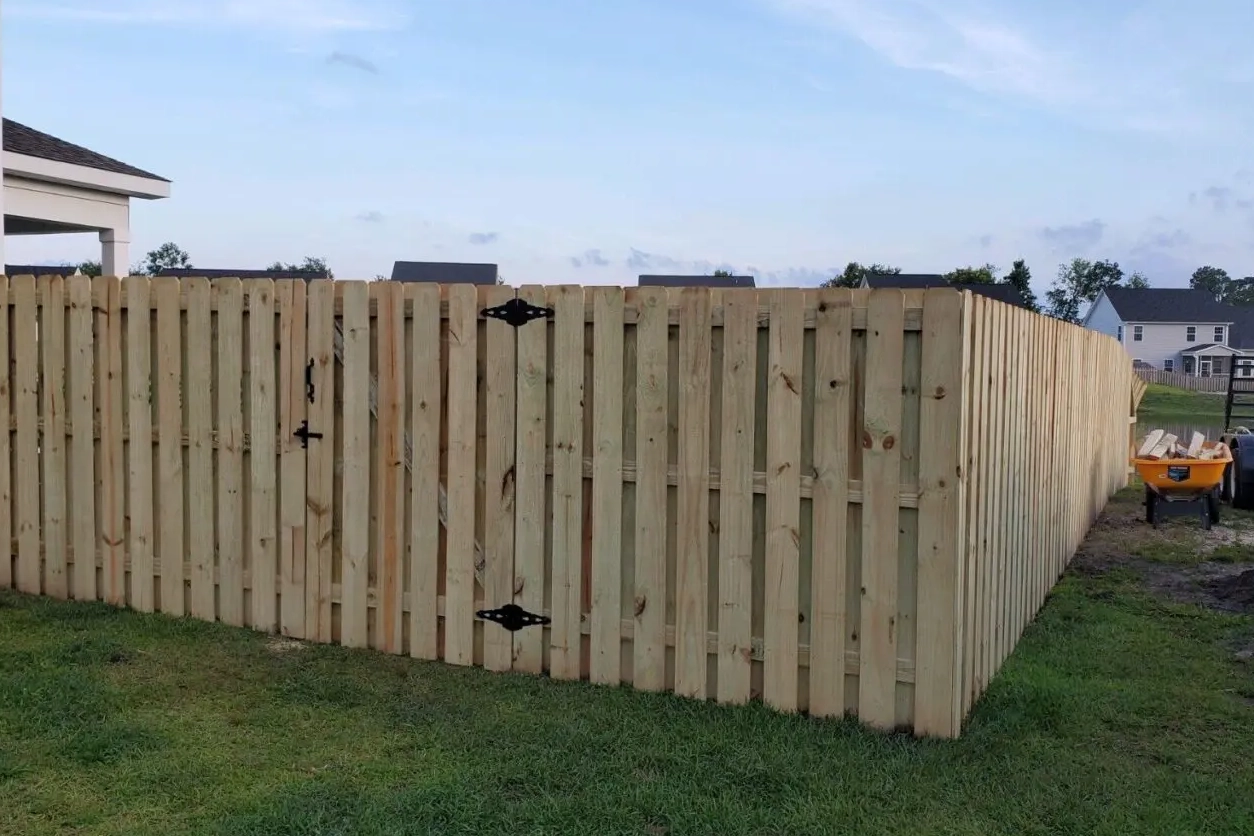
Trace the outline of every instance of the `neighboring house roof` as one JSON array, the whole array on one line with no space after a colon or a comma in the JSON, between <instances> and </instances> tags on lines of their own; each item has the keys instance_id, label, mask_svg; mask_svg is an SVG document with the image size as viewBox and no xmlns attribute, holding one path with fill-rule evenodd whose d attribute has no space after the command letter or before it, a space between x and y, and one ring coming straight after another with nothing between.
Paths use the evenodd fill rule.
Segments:
<instances>
[{"instance_id":1,"label":"neighboring house roof","mask_svg":"<svg viewBox=\"0 0 1254 836\"><path fill-rule=\"evenodd\" d=\"M950 285L941 274L866 274L864 278L864 286L872 288L923 289Z\"/></svg>"},{"instance_id":2,"label":"neighboring house roof","mask_svg":"<svg viewBox=\"0 0 1254 836\"><path fill-rule=\"evenodd\" d=\"M1233 311L1231 307L1215 300L1214 296L1206 290L1182 288L1152 288L1138 289L1117 287L1106 289L1103 293L1109 301L1122 321L1126 323L1207 323L1225 324L1234 322Z\"/></svg>"},{"instance_id":3,"label":"neighboring house roof","mask_svg":"<svg viewBox=\"0 0 1254 836\"><path fill-rule=\"evenodd\" d=\"M638 280L638 286L671 287L701 287L724 288L755 288L755 280L753 276L674 275L639 275Z\"/></svg>"},{"instance_id":4,"label":"neighboring house roof","mask_svg":"<svg viewBox=\"0 0 1254 836\"><path fill-rule=\"evenodd\" d=\"M1254 307L1234 306L1229 306L1230 314L1232 321L1228 337L1228 345L1246 352L1254 351Z\"/></svg>"},{"instance_id":5,"label":"neighboring house roof","mask_svg":"<svg viewBox=\"0 0 1254 836\"><path fill-rule=\"evenodd\" d=\"M1014 285L998 283L950 283L940 274L872 274L864 277L864 286L874 288L927 289L937 287L953 287L959 290L964 290L1011 305L1022 308L1027 308L1022 295Z\"/></svg>"},{"instance_id":6,"label":"neighboring house roof","mask_svg":"<svg viewBox=\"0 0 1254 836\"><path fill-rule=\"evenodd\" d=\"M120 174L167 182L169 180L86 148L66 141L4 117L3 122L3 151Z\"/></svg>"},{"instance_id":7,"label":"neighboring house roof","mask_svg":"<svg viewBox=\"0 0 1254 836\"><path fill-rule=\"evenodd\" d=\"M158 272L158 277L195 278L238 278L303 279L307 281L315 279L323 279L328 278L326 272L309 270L293 271L246 269L244 270L232 269L174 268L164 268Z\"/></svg>"},{"instance_id":8,"label":"neighboring house roof","mask_svg":"<svg viewBox=\"0 0 1254 836\"><path fill-rule=\"evenodd\" d=\"M77 275L79 268L74 265L5 265L5 275L11 277L15 276L32 275L37 277L46 276L63 276Z\"/></svg>"},{"instance_id":9,"label":"neighboring house roof","mask_svg":"<svg viewBox=\"0 0 1254 836\"><path fill-rule=\"evenodd\" d=\"M498 278L498 265L485 263L395 261L391 276L391 281L444 284L496 285Z\"/></svg>"},{"instance_id":10,"label":"neighboring house roof","mask_svg":"<svg viewBox=\"0 0 1254 836\"><path fill-rule=\"evenodd\" d=\"M1188 355L1206 353L1240 353L1240 350L1234 347L1218 343L1209 343L1201 345L1192 346L1182 351L1181 354Z\"/></svg>"}]
</instances>

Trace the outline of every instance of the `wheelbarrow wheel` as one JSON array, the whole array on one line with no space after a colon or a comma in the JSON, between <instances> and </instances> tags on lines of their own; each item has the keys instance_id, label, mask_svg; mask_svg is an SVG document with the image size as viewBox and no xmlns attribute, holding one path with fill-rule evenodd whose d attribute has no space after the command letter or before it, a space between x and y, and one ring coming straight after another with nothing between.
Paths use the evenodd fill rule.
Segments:
<instances>
[{"instance_id":1,"label":"wheelbarrow wheel","mask_svg":"<svg viewBox=\"0 0 1254 836\"><path fill-rule=\"evenodd\" d=\"M1207 494L1206 502L1207 506L1208 518L1210 524L1218 524L1220 521L1220 506L1221 502L1219 489L1217 488ZM1211 526L1207 524L1207 529Z\"/></svg>"}]
</instances>

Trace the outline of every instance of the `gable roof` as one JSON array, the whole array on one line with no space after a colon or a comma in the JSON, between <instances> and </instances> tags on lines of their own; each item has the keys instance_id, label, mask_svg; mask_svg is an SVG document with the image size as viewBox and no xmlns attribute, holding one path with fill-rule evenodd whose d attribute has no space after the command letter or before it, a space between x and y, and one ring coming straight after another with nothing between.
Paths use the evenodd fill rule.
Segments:
<instances>
[{"instance_id":1,"label":"gable roof","mask_svg":"<svg viewBox=\"0 0 1254 836\"><path fill-rule=\"evenodd\" d=\"M754 276L676 275L639 275L638 280L638 286L672 287L748 288L756 287Z\"/></svg>"},{"instance_id":2,"label":"gable roof","mask_svg":"<svg viewBox=\"0 0 1254 836\"><path fill-rule=\"evenodd\" d=\"M395 261L391 275L391 281L449 284L496 285L498 278L498 264L483 263Z\"/></svg>"},{"instance_id":3,"label":"gable roof","mask_svg":"<svg viewBox=\"0 0 1254 836\"><path fill-rule=\"evenodd\" d=\"M1134 323L1230 323L1234 321L1233 308L1215 300L1213 296L1205 290L1185 288L1149 288L1141 289L1114 287L1103 291L1122 321Z\"/></svg>"},{"instance_id":4,"label":"gable roof","mask_svg":"<svg viewBox=\"0 0 1254 836\"><path fill-rule=\"evenodd\" d=\"M874 274L865 276L864 284L871 288L927 289L937 287L953 287L961 291L968 291L1007 304L1022 308L1027 308L1023 296L1015 286L1002 283L950 283L940 274Z\"/></svg>"},{"instance_id":5,"label":"gable roof","mask_svg":"<svg viewBox=\"0 0 1254 836\"><path fill-rule=\"evenodd\" d=\"M56 265L17 265L9 264L4 267L4 275L11 277L29 275L38 277L53 276L65 277L78 274L79 266L70 264Z\"/></svg>"},{"instance_id":6,"label":"gable roof","mask_svg":"<svg viewBox=\"0 0 1254 836\"><path fill-rule=\"evenodd\" d=\"M169 180L86 148L34 129L4 117L3 122L3 150L47 160L86 167L109 172L165 182Z\"/></svg>"}]
</instances>

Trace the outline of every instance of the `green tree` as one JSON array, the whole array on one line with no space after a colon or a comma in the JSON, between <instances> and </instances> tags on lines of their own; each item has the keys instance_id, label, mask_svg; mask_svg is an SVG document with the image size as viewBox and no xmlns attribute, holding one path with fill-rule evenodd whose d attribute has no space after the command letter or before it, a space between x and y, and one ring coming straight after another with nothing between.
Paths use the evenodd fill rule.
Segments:
<instances>
[{"instance_id":1,"label":"green tree","mask_svg":"<svg viewBox=\"0 0 1254 836\"><path fill-rule=\"evenodd\" d=\"M143 275L155 276L159 275L160 271L167 268L184 269L192 267L191 261L187 252L173 242L167 242L147 253L145 259L140 268Z\"/></svg>"},{"instance_id":2,"label":"green tree","mask_svg":"<svg viewBox=\"0 0 1254 836\"><path fill-rule=\"evenodd\" d=\"M1135 289L1146 289L1150 288L1150 284L1147 278L1139 272L1134 271L1127 279L1126 286Z\"/></svg>"},{"instance_id":3,"label":"green tree","mask_svg":"<svg viewBox=\"0 0 1254 836\"><path fill-rule=\"evenodd\" d=\"M1060 266L1056 279L1047 294L1049 316L1077 324L1085 307L1093 303L1101 292L1109 287L1124 286L1124 274L1118 263L1105 260L1093 262L1080 258L1075 258L1069 263ZM1133 274L1129 287L1148 287L1148 282L1139 274Z\"/></svg>"},{"instance_id":4,"label":"green tree","mask_svg":"<svg viewBox=\"0 0 1254 836\"><path fill-rule=\"evenodd\" d=\"M324 258L320 257L305 256L299 264L287 263L276 261L265 268L270 272L312 271L322 273L328 278L335 278Z\"/></svg>"},{"instance_id":5,"label":"green tree","mask_svg":"<svg viewBox=\"0 0 1254 836\"><path fill-rule=\"evenodd\" d=\"M842 274L822 283L820 287L840 287L855 288L860 286L865 277L876 275L896 275L902 273L900 268L879 263L875 263L864 266L857 262L850 262Z\"/></svg>"},{"instance_id":6,"label":"green tree","mask_svg":"<svg viewBox=\"0 0 1254 836\"><path fill-rule=\"evenodd\" d=\"M1031 287L1031 273L1024 260L1020 259L1014 262L1011 271L1003 278L1003 283L1014 286L1018 291L1023 300L1025 307L1035 312L1040 312L1039 303Z\"/></svg>"},{"instance_id":7,"label":"green tree","mask_svg":"<svg viewBox=\"0 0 1254 836\"><path fill-rule=\"evenodd\" d=\"M952 284L993 284L997 282L996 276L997 268L991 264L986 264L981 267L968 266L958 268L944 275L944 280Z\"/></svg>"},{"instance_id":8,"label":"green tree","mask_svg":"<svg viewBox=\"0 0 1254 836\"><path fill-rule=\"evenodd\" d=\"M102 262L87 260L75 265L68 265L72 268L76 268L82 275L94 278L99 277L103 275Z\"/></svg>"},{"instance_id":9,"label":"green tree","mask_svg":"<svg viewBox=\"0 0 1254 836\"><path fill-rule=\"evenodd\" d=\"M715 269L711 275L714 277L731 278L733 275L731 271L723 269Z\"/></svg>"},{"instance_id":10,"label":"green tree","mask_svg":"<svg viewBox=\"0 0 1254 836\"><path fill-rule=\"evenodd\" d=\"M1205 290L1213 296L1216 301L1227 301L1232 289L1232 281L1227 271L1221 268L1206 265L1195 270L1190 278L1189 288Z\"/></svg>"}]
</instances>

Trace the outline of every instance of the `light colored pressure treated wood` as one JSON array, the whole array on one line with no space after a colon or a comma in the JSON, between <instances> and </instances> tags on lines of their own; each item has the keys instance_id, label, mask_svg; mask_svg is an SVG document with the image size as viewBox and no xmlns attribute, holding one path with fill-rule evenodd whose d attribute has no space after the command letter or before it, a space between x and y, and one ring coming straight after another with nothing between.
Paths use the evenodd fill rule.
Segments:
<instances>
[{"instance_id":1,"label":"light colored pressure treated wood","mask_svg":"<svg viewBox=\"0 0 1254 836\"><path fill-rule=\"evenodd\" d=\"M667 487L668 345L667 291L661 288L639 288L633 294L638 316L636 328L636 514L635 518L634 591L633 686L641 690L657 691L665 688L665 660L667 617L666 606L667 584L666 563L668 520Z\"/></svg>"},{"instance_id":2,"label":"light colored pressure treated wood","mask_svg":"<svg viewBox=\"0 0 1254 836\"><path fill-rule=\"evenodd\" d=\"M66 318L64 280L60 277L50 277L46 283L41 306L39 345L41 353L41 407L44 431L40 439L42 466L42 537L45 553L43 592L50 597L65 599L69 593L67 557L68 552L66 462L65 344ZM152 610L150 596L146 608Z\"/></svg>"},{"instance_id":3,"label":"light colored pressure treated wood","mask_svg":"<svg viewBox=\"0 0 1254 836\"><path fill-rule=\"evenodd\" d=\"M546 438L548 383L547 378L548 327L546 323L537 322L516 330L516 401L515 405L516 441L514 458L515 478L515 513L513 602L531 613L543 610L546 573L545 531L547 526L546 505ZM532 629L518 632L513 637L513 669L529 673L540 673L543 669L544 631ZM535 286L524 286L517 291L518 298L535 306L546 306L544 288ZM438 320L438 310L432 313Z\"/></svg>"},{"instance_id":4,"label":"light colored pressure treated wood","mask_svg":"<svg viewBox=\"0 0 1254 836\"><path fill-rule=\"evenodd\" d=\"M94 556L96 552L95 434L89 429L93 426L94 344L91 298L91 279L85 275L68 278L66 285L69 307L67 324L69 347L67 375L68 413L70 424L74 429L69 441L68 480L70 519L70 548L77 554ZM92 601L97 599L97 571L94 559L74 561L71 595L77 600ZM10 433L2 432L0 440L0 510L8 511L9 479L7 451ZM0 576L9 562L3 557L8 551L8 512L0 526ZM0 304L0 369L7 369L7 337L4 333L4 306ZM7 415L8 374L0 373L0 415ZM175 614L182 615L181 605Z\"/></svg>"},{"instance_id":5,"label":"light colored pressure treated wood","mask_svg":"<svg viewBox=\"0 0 1254 836\"><path fill-rule=\"evenodd\" d=\"M343 286L343 400L341 405L341 424L343 429L341 495L338 499L342 512L342 570L344 599L341 605L340 642L347 647L365 647L368 643L368 606L370 526L370 415L368 401L368 383L370 372L370 326L367 285L354 283Z\"/></svg>"},{"instance_id":6,"label":"light colored pressure treated wood","mask_svg":"<svg viewBox=\"0 0 1254 836\"><path fill-rule=\"evenodd\" d=\"M764 641L764 698L768 704L787 712L798 708L798 637L800 581L800 501L802 376L803 296L779 290L770 292L770 310L767 392L767 464Z\"/></svg>"},{"instance_id":7,"label":"light colored pressure treated wood","mask_svg":"<svg viewBox=\"0 0 1254 836\"><path fill-rule=\"evenodd\" d=\"M779 708L835 717L848 710L870 725L952 737L1012 650L1108 497L1128 482L1129 422L1138 394L1128 355L1107 337L950 289L751 291L525 287L517 295L552 314L516 329L480 312L513 296L511 288L251 279L0 279L0 414L12 429L0 441L0 585L246 625L297 637L476 665L741 702L758 697ZM475 619L476 610L511 602L552 621L514 634Z\"/></svg>"},{"instance_id":8,"label":"light colored pressure treated wood","mask_svg":"<svg viewBox=\"0 0 1254 836\"><path fill-rule=\"evenodd\" d=\"M484 458L485 463L484 566L484 599L488 607L495 608L513 601L515 569L514 519L516 491L515 474L515 433L516 343L517 329L500 320L488 319L484 322L486 368L484 386L486 432ZM513 634L498 625L487 623L483 635L484 667L490 670L503 671L511 670L513 659ZM478 303L480 308L495 307L515 297L514 289L504 286L482 288ZM541 328L540 323L533 323L531 328Z\"/></svg>"},{"instance_id":9,"label":"light colored pressure treated wood","mask_svg":"<svg viewBox=\"0 0 1254 836\"><path fill-rule=\"evenodd\" d=\"M453 664L470 665L473 661L473 648L475 600L475 491L477 384L477 299L475 286L459 285L448 288L449 306L448 355L447 473L448 516L445 583L446 593L444 660Z\"/></svg>"},{"instance_id":10,"label":"light colored pressure treated wood","mask_svg":"<svg viewBox=\"0 0 1254 836\"><path fill-rule=\"evenodd\" d=\"M704 636L707 630L709 537L709 467L710 353L709 290L701 288L685 288L680 291L679 366L678 372L679 412L677 534L675 693L700 699L706 696L707 659Z\"/></svg>"},{"instance_id":11,"label":"light colored pressure treated wood","mask_svg":"<svg viewBox=\"0 0 1254 836\"><path fill-rule=\"evenodd\" d=\"M158 517L156 530L157 554L182 556L185 549L183 431L183 368L182 313L179 303L180 280L175 278L157 278L152 281L151 290L156 310L156 349L153 390L157 403L157 501ZM160 611L181 617L185 611L184 561L180 559L163 561L160 572ZM80 409L89 417L90 401L86 400Z\"/></svg>"},{"instance_id":12,"label":"light colored pressure treated wood","mask_svg":"<svg viewBox=\"0 0 1254 836\"><path fill-rule=\"evenodd\" d=\"M406 284L405 299L412 300L413 324L412 366L409 393L412 464L408 510L410 516L409 581L410 598L409 631L410 654L414 657L431 660L438 658L438 629L437 604L439 581L439 528L438 515L440 422L442 414L440 386L440 341L439 288L434 286Z\"/></svg>"},{"instance_id":13,"label":"light colored pressure treated wood","mask_svg":"<svg viewBox=\"0 0 1254 836\"><path fill-rule=\"evenodd\" d=\"M592 591L590 612L591 632L590 677L594 683L617 685L621 680L622 644L620 629L622 614L623 519L622 508L624 333L623 317L624 297L621 288L598 288L593 291L594 316L593 335L593 425L592 533L591 577Z\"/></svg>"}]
</instances>

